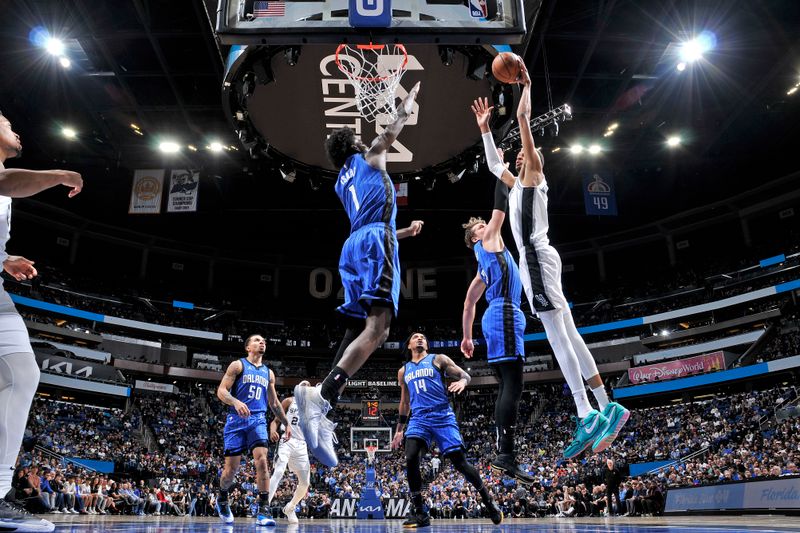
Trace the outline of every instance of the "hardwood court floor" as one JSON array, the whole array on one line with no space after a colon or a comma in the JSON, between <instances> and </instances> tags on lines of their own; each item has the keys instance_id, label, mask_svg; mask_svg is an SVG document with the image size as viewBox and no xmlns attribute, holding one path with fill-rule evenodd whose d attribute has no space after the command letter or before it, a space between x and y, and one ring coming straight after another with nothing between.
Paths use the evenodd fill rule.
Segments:
<instances>
[{"instance_id":1,"label":"hardwood court floor","mask_svg":"<svg viewBox=\"0 0 800 533\"><path fill-rule=\"evenodd\" d=\"M507 519L499 527L486 520L434 520L431 527L422 531L433 533L470 533L546 531L585 533L599 531L622 533L666 533L679 532L683 533L756 532L800 531L800 521L797 517L748 515L750 516L694 516L641 518ZM368 521L348 520L301 520L299 525L289 525L281 518L276 528L258 527L253 519L238 518L233 525L225 526L216 518L108 516L71 516L47 515L43 517L55 523L57 532L91 533L112 532L168 533L194 533L207 532L240 533L256 531L262 533L270 531L296 533L399 533L403 531L401 520Z\"/></svg>"}]
</instances>

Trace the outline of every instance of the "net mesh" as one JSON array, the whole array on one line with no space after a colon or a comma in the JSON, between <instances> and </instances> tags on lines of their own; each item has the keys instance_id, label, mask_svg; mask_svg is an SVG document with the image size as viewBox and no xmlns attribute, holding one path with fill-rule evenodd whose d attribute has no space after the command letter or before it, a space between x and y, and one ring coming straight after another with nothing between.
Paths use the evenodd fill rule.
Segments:
<instances>
[{"instance_id":1,"label":"net mesh","mask_svg":"<svg viewBox=\"0 0 800 533\"><path fill-rule=\"evenodd\" d=\"M367 454L368 464L372 465L374 462L377 450L377 446L371 445L367 445L365 448Z\"/></svg>"},{"instance_id":2,"label":"net mesh","mask_svg":"<svg viewBox=\"0 0 800 533\"><path fill-rule=\"evenodd\" d=\"M408 60L407 53L404 46L400 44L386 45L355 45L341 44L336 50L336 61L339 68L348 78L355 89L358 110L364 119L374 123L381 115L386 117L382 120L387 123L395 119L397 115L395 103L395 92L405 71Z\"/></svg>"}]
</instances>

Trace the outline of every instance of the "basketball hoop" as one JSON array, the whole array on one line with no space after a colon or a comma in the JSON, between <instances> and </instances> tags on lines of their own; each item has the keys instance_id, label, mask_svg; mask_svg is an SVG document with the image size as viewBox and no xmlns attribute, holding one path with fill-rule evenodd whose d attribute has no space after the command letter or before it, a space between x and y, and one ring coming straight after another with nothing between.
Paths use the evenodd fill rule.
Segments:
<instances>
[{"instance_id":1,"label":"basketball hoop","mask_svg":"<svg viewBox=\"0 0 800 533\"><path fill-rule=\"evenodd\" d=\"M369 445L365 447L365 452L366 450L368 460L368 464L372 465L374 462L376 454L378 447L373 445Z\"/></svg>"},{"instance_id":2,"label":"basketball hoop","mask_svg":"<svg viewBox=\"0 0 800 533\"><path fill-rule=\"evenodd\" d=\"M337 66L348 78L355 89L357 106L363 118L369 122L374 122L380 115L388 115L390 121L397 117L395 102L395 91L406 69L408 57L405 47L401 44L385 45L371 43L367 45L355 45L341 44L337 47L335 58Z\"/></svg>"}]
</instances>

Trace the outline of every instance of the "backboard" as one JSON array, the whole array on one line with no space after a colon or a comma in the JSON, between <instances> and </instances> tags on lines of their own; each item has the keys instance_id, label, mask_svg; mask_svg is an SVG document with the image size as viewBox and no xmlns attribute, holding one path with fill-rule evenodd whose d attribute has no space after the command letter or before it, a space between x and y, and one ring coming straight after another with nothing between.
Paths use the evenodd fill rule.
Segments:
<instances>
[{"instance_id":1,"label":"backboard","mask_svg":"<svg viewBox=\"0 0 800 533\"><path fill-rule=\"evenodd\" d=\"M216 31L222 44L270 44L291 45L315 43L411 43L481 45L520 44L526 32L525 19L522 0L284 0L269 1L249 0L220 0L217 12ZM542 0L530 0L540 4Z\"/></svg>"},{"instance_id":2,"label":"backboard","mask_svg":"<svg viewBox=\"0 0 800 533\"><path fill-rule=\"evenodd\" d=\"M351 452L366 452L365 447L367 443L376 444L378 447L377 452L387 453L391 451L391 442L393 434L391 427L361 427L351 426L350 430Z\"/></svg>"}]
</instances>

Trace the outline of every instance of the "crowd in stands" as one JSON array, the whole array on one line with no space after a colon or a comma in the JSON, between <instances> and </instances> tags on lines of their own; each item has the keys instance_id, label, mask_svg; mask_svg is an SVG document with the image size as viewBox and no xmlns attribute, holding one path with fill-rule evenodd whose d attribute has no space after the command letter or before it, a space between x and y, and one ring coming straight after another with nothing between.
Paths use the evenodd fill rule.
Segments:
<instances>
[{"instance_id":1,"label":"crowd in stands","mask_svg":"<svg viewBox=\"0 0 800 533\"><path fill-rule=\"evenodd\" d=\"M800 322L798 322L796 313L789 317L782 318L779 324L776 325L777 329L776 335L759 351L758 361L770 361L798 355L800 355Z\"/></svg>"},{"instance_id":2,"label":"crowd in stands","mask_svg":"<svg viewBox=\"0 0 800 533\"><path fill-rule=\"evenodd\" d=\"M574 428L572 397L562 385L544 385L524 391L518 423L518 460L537 482L528 489L490 470L494 439L492 392L474 391L454 403L470 461L476 464L507 516L580 516L607 512L604 470L607 458L613 458L624 473L627 464L655 461L675 461L697 451L693 459L668 465L662 471L634 478L623 477L620 487L621 505L610 510L619 514L658 514L667 488L800 473L800 418L775 422L774 407L798 399L795 388L778 388L723 396L708 400L635 410L614 446L607 453L564 460L560 455ZM28 433L46 448L73 457L116 460L118 474L93 474L76 465L46 458L38 451L24 454L17 474L16 493L34 511L102 513L213 515L214 493L222 462L221 431L225 407L214 398L211 386L187 394L137 397L128 412L38 399L31 412ZM312 489L298 508L298 517L325 517L334 498L358 497L364 484L364 454L350 452L349 427L358 423L358 411L343 409L337 414L340 466L330 470L312 461ZM428 504L434 518L483 517L484 509L476 491L432 449L423 464ZM407 496L404 454L400 451L379 455L375 470L382 499ZM237 516L250 516L257 494L253 462L246 459L229 498ZM297 480L287 471L273 503L276 514L292 493ZM149 431L154 436L149 448L144 445L143 434ZM388 425L393 425L395 413L385 413Z\"/></svg>"}]
</instances>

